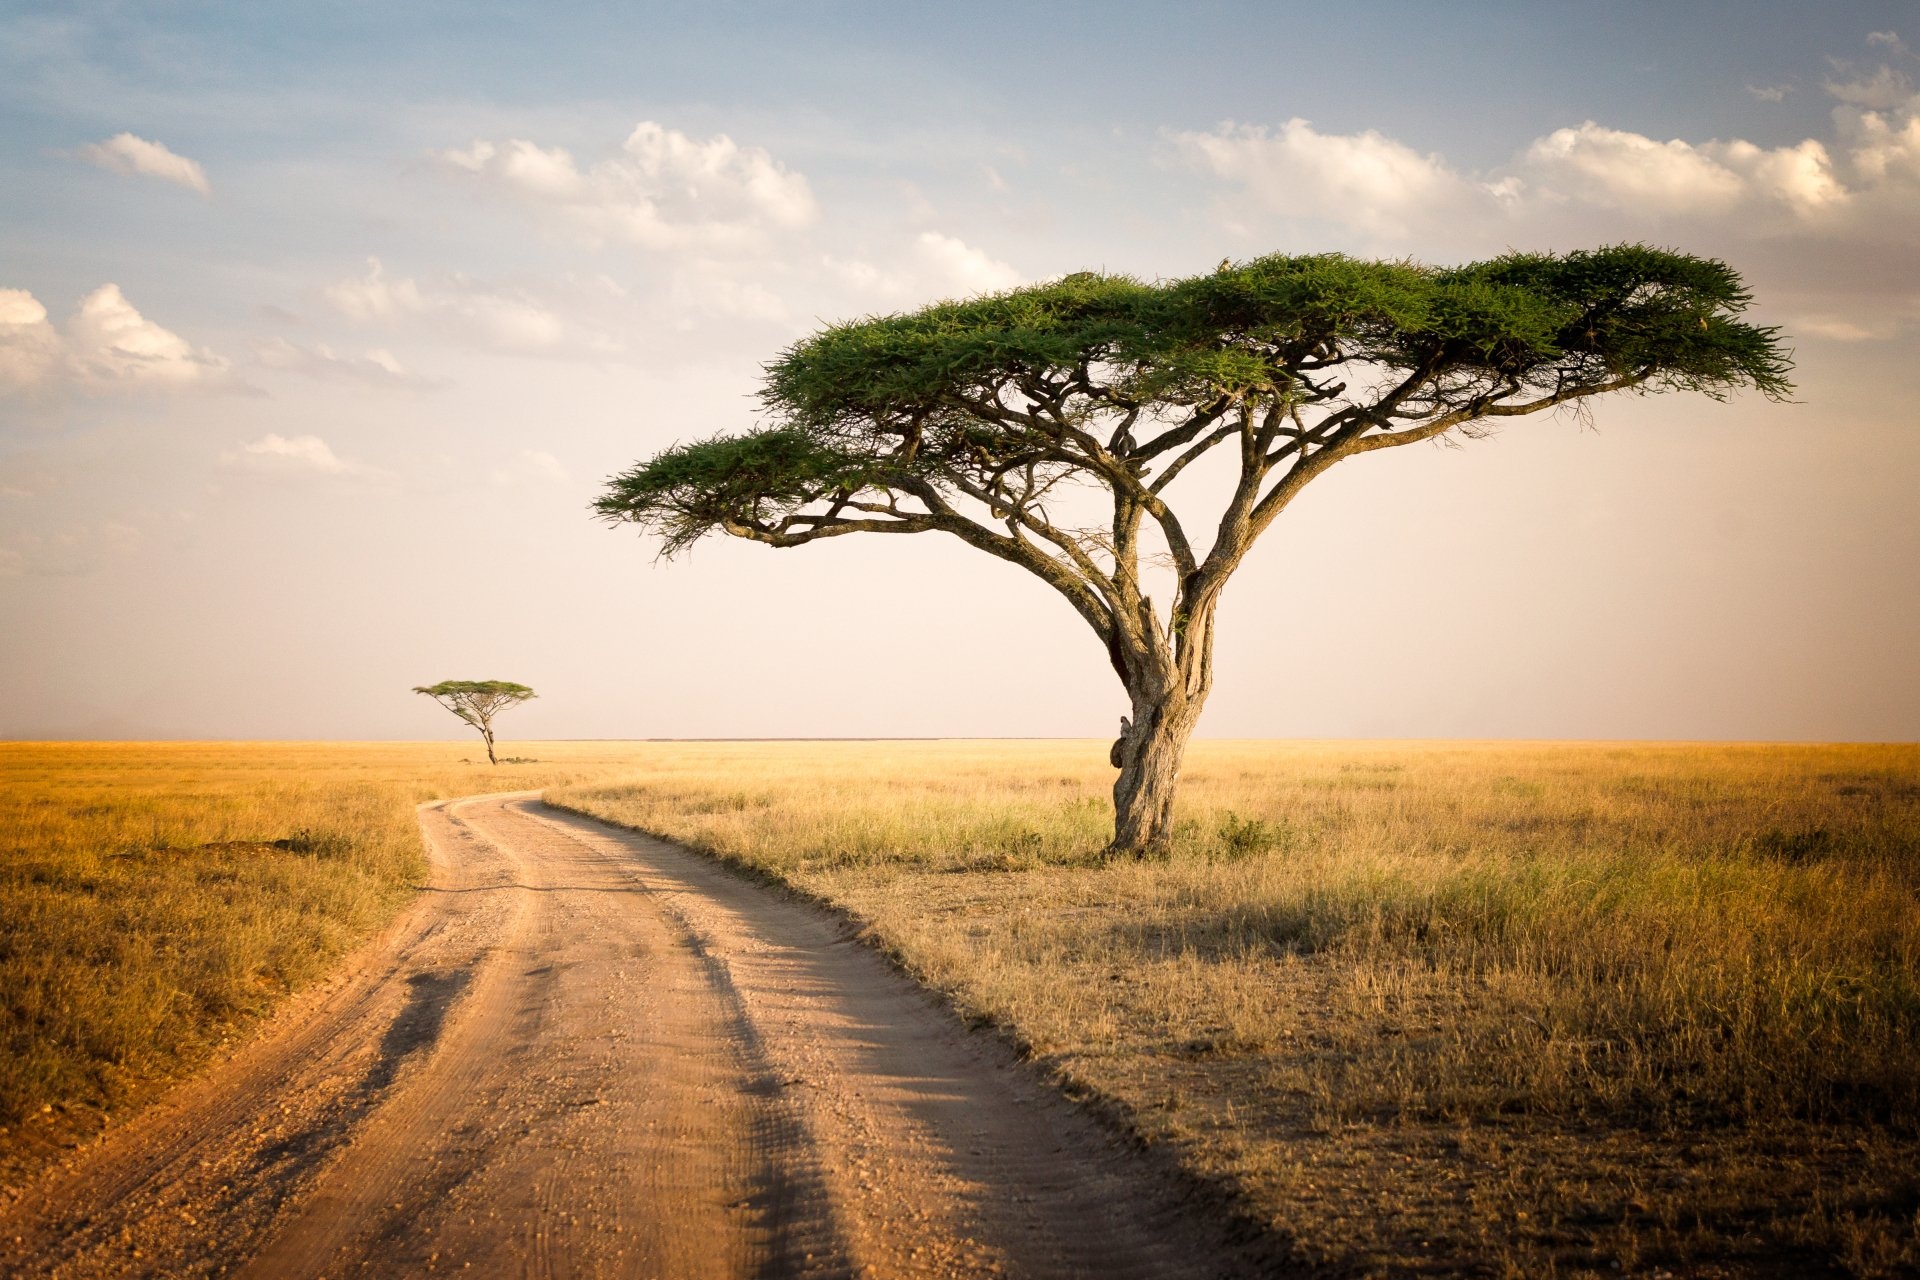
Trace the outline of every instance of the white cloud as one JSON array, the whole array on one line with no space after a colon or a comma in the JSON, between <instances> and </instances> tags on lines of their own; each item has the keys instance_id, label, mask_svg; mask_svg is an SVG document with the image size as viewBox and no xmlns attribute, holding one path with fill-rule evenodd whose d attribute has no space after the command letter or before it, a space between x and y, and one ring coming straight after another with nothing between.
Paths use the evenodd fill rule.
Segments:
<instances>
[{"instance_id":1,"label":"white cloud","mask_svg":"<svg viewBox=\"0 0 1920 1280\"><path fill-rule=\"evenodd\" d=\"M338 282L323 290L327 299L342 312L351 318L362 321L389 320L426 311L429 307L416 282L410 279L391 281L386 278L383 264L376 258L369 258L367 276Z\"/></svg>"},{"instance_id":2,"label":"white cloud","mask_svg":"<svg viewBox=\"0 0 1920 1280\"><path fill-rule=\"evenodd\" d=\"M357 321L395 325L417 319L454 338L516 353L554 353L571 346L603 352L614 348L605 336L575 331L552 309L524 292L497 288L458 275L426 285L410 278L389 279L379 259L370 259L366 275L338 282L322 292L341 313Z\"/></svg>"},{"instance_id":3,"label":"white cloud","mask_svg":"<svg viewBox=\"0 0 1920 1280\"><path fill-rule=\"evenodd\" d=\"M1848 135L1848 155L1859 181L1874 184L1920 179L1920 110L1893 113L1874 111L1859 111L1843 106L1836 111L1842 130Z\"/></svg>"},{"instance_id":4,"label":"white cloud","mask_svg":"<svg viewBox=\"0 0 1920 1280\"><path fill-rule=\"evenodd\" d=\"M1746 140L1662 140L1588 121L1536 138L1505 171L1470 176L1375 131L1346 135L1321 134L1299 118L1272 129L1228 123L1211 132L1171 135L1187 159L1243 190L1259 210L1282 217L1323 219L1384 240L1454 231L1482 241L1491 226L1506 240L1573 210L1603 210L1636 219L1738 220L1742 223L1829 221L1867 187L1904 174L1920 177L1920 98L1896 113L1838 107L1839 157L1819 138L1767 149ZM1236 226L1246 219L1237 209L1227 216Z\"/></svg>"},{"instance_id":5,"label":"white cloud","mask_svg":"<svg viewBox=\"0 0 1920 1280\"><path fill-rule=\"evenodd\" d=\"M284 436L270 432L255 440L240 443L237 448L221 455L220 462L228 468L265 474L292 475L300 474L338 476L367 472L368 468L338 457L324 440L315 435Z\"/></svg>"},{"instance_id":6,"label":"white cloud","mask_svg":"<svg viewBox=\"0 0 1920 1280\"><path fill-rule=\"evenodd\" d=\"M1488 255L1509 248L1628 240L1679 241L1735 262L1790 321L1787 330L1838 343L1885 340L1920 324L1920 299L1910 283L1920 271L1920 240L1912 234L1920 197L1920 95L1878 109L1861 106L1910 92L1903 74L1875 70L1835 87L1832 133L1770 148L1747 140L1661 140L1592 121L1550 132L1519 149L1510 163L1486 173L1466 173L1378 134L1325 136L1296 121L1270 131L1227 124L1211 133L1171 135L1188 162L1219 177L1228 196L1216 213L1225 228L1270 244L1271 222L1257 217L1319 219L1334 241L1364 252L1411 252L1434 257Z\"/></svg>"},{"instance_id":7,"label":"white cloud","mask_svg":"<svg viewBox=\"0 0 1920 1280\"><path fill-rule=\"evenodd\" d=\"M554 210L593 238L631 242L655 250L695 248L709 251L760 247L775 232L802 228L816 221L818 210L805 176L785 168L763 148L739 145L723 133L703 142L648 120L637 125L616 154L583 169L564 148L546 148L521 138L499 143L478 139L469 148L443 151L439 156L450 168L487 180L538 206Z\"/></svg>"},{"instance_id":8,"label":"white cloud","mask_svg":"<svg viewBox=\"0 0 1920 1280\"><path fill-rule=\"evenodd\" d=\"M980 248L939 230L923 230L853 254L841 248L857 234L842 226L819 230L820 212L805 176L787 168L763 148L740 144L723 134L702 140L654 122L641 122L614 155L596 160L528 139L482 140L437 155L445 168L515 197L597 243L627 243L665 252L663 260L641 266L640 293L619 308L626 291L601 285L566 296L551 314L568 316L568 333L558 345L607 352L653 345L662 332L688 332L721 320L792 330L803 320L843 306L865 309L1003 289L1021 282L1020 272ZM447 326L455 309L465 312L469 331L481 327L480 300L467 297L456 309L443 285L389 276L373 265L366 277L336 285L328 294L343 312L365 319L417 315ZM604 330L628 335L626 344L584 338L572 326L573 316L595 316ZM486 317L495 331L520 318L497 310ZM923 202L911 215L923 227L937 214ZM496 331L494 345L536 345L530 332L515 344ZM987 170L987 180L1005 187L997 171ZM508 295L544 308L547 304L524 295ZM554 297L554 289L542 288L538 299Z\"/></svg>"},{"instance_id":9,"label":"white cloud","mask_svg":"<svg viewBox=\"0 0 1920 1280\"><path fill-rule=\"evenodd\" d=\"M1642 135L1611 129L1589 121L1576 128L1562 128L1534 142L1525 155L1528 166L1543 173L1560 193L1593 202L1663 213L1728 209L1739 200L1744 187L1740 177L1684 141L1658 142Z\"/></svg>"},{"instance_id":10,"label":"white cloud","mask_svg":"<svg viewBox=\"0 0 1920 1280\"><path fill-rule=\"evenodd\" d=\"M123 295L117 285L108 282L86 297L65 328L70 355L82 377L97 384L131 383L183 388L228 382L227 362L205 350L196 350L187 340L144 317Z\"/></svg>"},{"instance_id":11,"label":"white cloud","mask_svg":"<svg viewBox=\"0 0 1920 1280\"><path fill-rule=\"evenodd\" d=\"M113 283L106 283L84 297L61 331L50 324L45 307L26 290L0 289L0 390L33 391L68 385L94 391L135 388L239 390L226 361L143 316Z\"/></svg>"},{"instance_id":12,"label":"white cloud","mask_svg":"<svg viewBox=\"0 0 1920 1280\"><path fill-rule=\"evenodd\" d=\"M376 347L358 355L337 351L325 342L306 346L278 337L253 343L255 363L270 369L295 372L323 380L355 382L377 387L396 388L419 388L436 385L433 380L411 372L390 351Z\"/></svg>"},{"instance_id":13,"label":"white cloud","mask_svg":"<svg viewBox=\"0 0 1920 1280\"><path fill-rule=\"evenodd\" d=\"M956 238L933 231L920 233L915 242L914 254L929 279L938 282L954 294L967 295L1006 289L1021 283L1021 275L1015 268Z\"/></svg>"},{"instance_id":14,"label":"white cloud","mask_svg":"<svg viewBox=\"0 0 1920 1280\"><path fill-rule=\"evenodd\" d=\"M1869 327L1848 319L1827 315L1810 315L1797 318L1788 327L1795 335L1806 335L1844 342L1854 342L1878 340L1891 336L1889 329Z\"/></svg>"},{"instance_id":15,"label":"white cloud","mask_svg":"<svg viewBox=\"0 0 1920 1280\"><path fill-rule=\"evenodd\" d=\"M544 306L527 298L494 291L457 279L440 304L461 324L492 345L514 350L539 351L557 348L567 336L566 326L559 316Z\"/></svg>"},{"instance_id":16,"label":"white cloud","mask_svg":"<svg viewBox=\"0 0 1920 1280\"><path fill-rule=\"evenodd\" d=\"M1772 103L1781 103L1793 90L1793 85L1759 86L1750 84L1746 86L1747 92L1757 100Z\"/></svg>"},{"instance_id":17,"label":"white cloud","mask_svg":"<svg viewBox=\"0 0 1920 1280\"><path fill-rule=\"evenodd\" d=\"M858 297L898 304L915 304L943 297L961 297L1013 288L1024 279L1014 267L959 239L934 230L920 233L889 266L863 259L824 258L824 264L829 273Z\"/></svg>"},{"instance_id":18,"label":"white cloud","mask_svg":"<svg viewBox=\"0 0 1920 1280\"><path fill-rule=\"evenodd\" d=\"M29 291L16 289L0 289L0 390L24 391L43 387L62 375L65 369L64 343L48 319L48 312Z\"/></svg>"},{"instance_id":19,"label":"white cloud","mask_svg":"<svg viewBox=\"0 0 1920 1280\"><path fill-rule=\"evenodd\" d=\"M1911 102L1915 92L1912 81L1906 73L1883 63L1872 71L1848 80L1826 82L1825 87L1828 93L1841 102L1868 109L1882 110L1900 107Z\"/></svg>"},{"instance_id":20,"label":"white cloud","mask_svg":"<svg viewBox=\"0 0 1920 1280\"><path fill-rule=\"evenodd\" d=\"M1825 90L1840 103L1832 113L1856 186L1901 188L1920 178L1920 96L1908 71L1884 62L1865 72L1849 61L1834 60L1834 70L1844 78L1826 81ZM1894 31L1870 33L1867 44L1881 47L1896 60L1912 65L1913 53ZM1902 203L1911 201L1912 191L1901 192Z\"/></svg>"},{"instance_id":21,"label":"white cloud","mask_svg":"<svg viewBox=\"0 0 1920 1280\"><path fill-rule=\"evenodd\" d=\"M1534 142L1523 157L1536 183L1555 194L1595 204L1658 214L1723 214L1752 199L1777 200L1804 214L1842 202L1849 194L1836 178L1826 146L1817 140L1767 150L1742 140L1693 144L1680 140L1661 141L1587 121L1576 128L1563 128Z\"/></svg>"},{"instance_id":22,"label":"white cloud","mask_svg":"<svg viewBox=\"0 0 1920 1280\"><path fill-rule=\"evenodd\" d=\"M185 187L204 196L210 194L210 187L203 168L198 162L177 154L161 143L143 139L131 133L124 132L102 142L90 144L82 149L82 156L94 164L117 173L151 177Z\"/></svg>"},{"instance_id":23,"label":"white cloud","mask_svg":"<svg viewBox=\"0 0 1920 1280\"><path fill-rule=\"evenodd\" d=\"M1837 178L1827 147L1819 140L1807 139L1795 145L1765 149L1744 140L1707 144L1725 166L1743 176L1749 195L1779 201L1798 213L1810 215L1845 202L1851 194Z\"/></svg>"},{"instance_id":24,"label":"white cloud","mask_svg":"<svg viewBox=\"0 0 1920 1280\"><path fill-rule=\"evenodd\" d=\"M1243 186L1266 211L1286 216L1335 219L1378 233L1400 233L1417 217L1470 197L1473 185L1448 168L1438 155L1425 155L1374 130L1348 135L1320 133L1306 120L1295 117L1271 131L1262 126L1225 123L1212 132L1182 132L1172 136L1177 145L1216 176Z\"/></svg>"}]
</instances>

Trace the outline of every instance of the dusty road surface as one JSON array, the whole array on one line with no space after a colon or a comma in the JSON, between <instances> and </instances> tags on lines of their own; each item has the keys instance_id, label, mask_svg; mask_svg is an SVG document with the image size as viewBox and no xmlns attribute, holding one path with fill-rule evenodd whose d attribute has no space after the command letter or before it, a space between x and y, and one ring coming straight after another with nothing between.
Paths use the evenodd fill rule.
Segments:
<instances>
[{"instance_id":1,"label":"dusty road surface","mask_svg":"<svg viewBox=\"0 0 1920 1280\"><path fill-rule=\"evenodd\" d=\"M485 1276L1226 1276L1260 1270L1228 1243L1226 1229L1018 1065L998 1041L966 1030L834 920L667 844L543 808L533 796L486 796L422 809L435 863L431 890L342 980L300 1002L249 1048L0 1208L0 1275Z\"/></svg>"}]
</instances>

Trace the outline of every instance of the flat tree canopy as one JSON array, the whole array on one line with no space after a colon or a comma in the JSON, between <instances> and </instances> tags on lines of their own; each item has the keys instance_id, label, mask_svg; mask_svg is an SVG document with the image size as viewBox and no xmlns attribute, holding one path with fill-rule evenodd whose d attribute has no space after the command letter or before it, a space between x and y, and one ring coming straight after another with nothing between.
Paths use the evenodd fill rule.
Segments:
<instances>
[{"instance_id":1,"label":"flat tree canopy","mask_svg":"<svg viewBox=\"0 0 1920 1280\"><path fill-rule=\"evenodd\" d=\"M1484 433L1492 424L1612 391L1697 391L1720 399L1742 386L1784 398L1791 366L1774 329L1741 320L1751 295L1723 262L1625 244L1564 254L1525 253L1454 268L1330 255L1264 257L1189 279L1152 282L1086 271L1032 287L829 327L782 352L766 369L762 428L679 445L610 479L595 509L659 533L670 556L714 530L782 547L849 533L946 533L1030 571L1058 590L1097 633L1132 702L1119 744L1115 849L1139 849L1165 840L1180 757L1211 684L1212 623L1221 590L1252 544L1304 485L1344 458L1448 435ZM1217 448L1231 465L1230 495L1191 526L1169 504L1169 486ZM1099 524L1084 528L1069 511L1092 491L1103 496ZM1156 562L1171 565L1158 609L1144 588Z\"/></svg>"},{"instance_id":2,"label":"flat tree canopy","mask_svg":"<svg viewBox=\"0 0 1920 1280\"><path fill-rule=\"evenodd\" d=\"M492 719L501 711L537 697L530 687L512 682L496 680L476 681L447 680L434 685L414 687L414 692L430 696L444 707L479 731L486 746L490 763L497 764Z\"/></svg>"}]
</instances>

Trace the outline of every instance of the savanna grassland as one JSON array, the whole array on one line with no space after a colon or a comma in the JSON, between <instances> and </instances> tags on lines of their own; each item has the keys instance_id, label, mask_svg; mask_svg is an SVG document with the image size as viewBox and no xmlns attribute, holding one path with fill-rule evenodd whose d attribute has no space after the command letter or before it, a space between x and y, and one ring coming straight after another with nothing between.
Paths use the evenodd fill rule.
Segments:
<instances>
[{"instance_id":1,"label":"savanna grassland","mask_svg":"<svg viewBox=\"0 0 1920 1280\"><path fill-rule=\"evenodd\" d=\"M324 976L346 951L390 921L422 880L426 864L414 805L442 797L579 782L631 771L632 747L615 743L513 743L522 760L489 768L478 743L0 743L0 1189L138 1104L233 1040L284 997Z\"/></svg>"},{"instance_id":2,"label":"savanna grassland","mask_svg":"<svg viewBox=\"0 0 1920 1280\"><path fill-rule=\"evenodd\" d=\"M560 789L549 800L693 845L836 904L963 1010L1003 1027L1060 1079L1231 1196L1245 1213L1291 1241L1298 1259L1344 1274L1912 1275L1920 1272L1920 746L1859 746L1200 742L1184 770L1179 837L1166 860L1108 863L1098 856L1110 823L1104 743L675 744L645 747L642 782Z\"/></svg>"}]
</instances>

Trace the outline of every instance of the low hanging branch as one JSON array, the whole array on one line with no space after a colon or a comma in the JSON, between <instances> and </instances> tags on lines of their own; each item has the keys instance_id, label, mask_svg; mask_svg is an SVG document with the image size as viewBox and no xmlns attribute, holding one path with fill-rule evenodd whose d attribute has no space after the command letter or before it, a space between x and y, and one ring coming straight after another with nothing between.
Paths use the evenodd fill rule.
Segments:
<instances>
[{"instance_id":1,"label":"low hanging branch","mask_svg":"<svg viewBox=\"0 0 1920 1280\"><path fill-rule=\"evenodd\" d=\"M1168 839L1178 764L1212 683L1213 617L1223 588L1252 545L1308 482L1346 458L1447 436L1484 434L1493 423L1616 391L1697 391L1720 399L1745 386L1777 400L1792 390L1777 330L1741 321L1751 295L1722 262L1627 245L1559 255L1517 254L1453 269L1322 256L1269 256L1193 279L1154 283L1092 273L902 315L833 326L787 349L769 366L762 396L771 426L675 447L612 478L594 507L608 521L631 521L660 535L670 556L714 530L784 548L849 533L945 533L1030 572L1057 590L1094 630L1128 693L1131 713L1117 747L1115 851L1141 851ZM1167 500L1173 481L1218 452L1231 472L1227 501L1190 529ZM1059 513L1090 491L1100 495L1102 527L1090 530ZM1170 574L1157 610L1145 586L1155 571Z\"/></svg>"}]
</instances>

